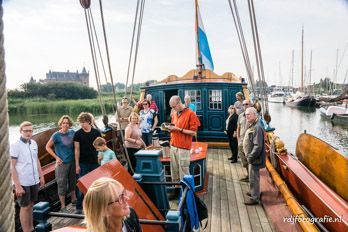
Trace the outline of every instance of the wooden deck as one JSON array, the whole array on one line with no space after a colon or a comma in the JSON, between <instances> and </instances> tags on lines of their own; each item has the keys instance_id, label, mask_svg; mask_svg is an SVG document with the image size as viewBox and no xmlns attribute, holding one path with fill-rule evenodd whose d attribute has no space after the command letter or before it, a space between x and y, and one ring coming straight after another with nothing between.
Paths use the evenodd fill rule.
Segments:
<instances>
[{"instance_id":1,"label":"wooden deck","mask_svg":"<svg viewBox=\"0 0 348 232\"><path fill-rule=\"evenodd\" d=\"M242 231L262 231L266 232L279 231L300 231L298 225L294 225L290 228L280 222L281 226L275 224L266 216L266 211L262 205L250 206L244 205L244 200L250 198L245 194L249 190L248 183L242 182L238 180L246 176L246 171L239 162L233 164L228 161L228 157L230 157L230 150L225 148L217 149L208 148L207 165L207 170L209 173L209 179L208 192L202 198L208 207L209 213L209 217L207 227L204 231L219 232ZM82 220L72 219L52 218L50 221L55 229L70 225L81 225ZM278 202L274 202L273 207L270 211L281 211L280 208L287 208L284 204L281 206L277 206ZM171 201L170 205L172 209L177 209L177 201ZM74 209L69 205L68 210L73 213ZM261 191L265 191L265 187L261 185ZM280 201L281 197L279 194L276 201ZM278 219L283 216L277 215ZM267 178L263 176L261 178Z\"/></svg>"},{"instance_id":2,"label":"wooden deck","mask_svg":"<svg viewBox=\"0 0 348 232\"><path fill-rule=\"evenodd\" d=\"M208 193L202 197L209 210L209 221L206 231L216 232L245 231L263 231L268 232L275 231L268 219L262 205L250 206L244 205L244 201L249 198L246 194L249 188L247 183L238 181L247 175L246 170L242 168L239 162L233 164L228 161L228 158L231 154L229 149L209 149L208 152L207 165L207 169L209 173L209 182Z\"/></svg>"}]
</instances>

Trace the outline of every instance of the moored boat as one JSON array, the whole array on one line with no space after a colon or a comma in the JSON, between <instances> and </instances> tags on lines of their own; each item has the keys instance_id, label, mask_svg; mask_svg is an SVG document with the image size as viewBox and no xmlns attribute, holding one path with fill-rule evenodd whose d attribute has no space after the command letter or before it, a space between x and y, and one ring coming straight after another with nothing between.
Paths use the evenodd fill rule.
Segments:
<instances>
[{"instance_id":1,"label":"moored boat","mask_svg":"<svg viewBox=\"0 0 348 232\"><path fill-rule=\"evenodd\" d=\"M278 103L284 103L285 101L285 92L281 91L275 91L273 92L269 95L268 100L269 102Z\"/></svg>"},{"instance_id":2,"label":"moored boat","mask_svg":"<svg viewBox=\"0 0 348 232\"><path fill-rule=\"evenodd\" d=\"M276 161L275 165L289 187L298 200L314 215L313 221L315 220L327 229L331 231L348 231L348 210L347 193L348 173L347 169L348 160L324 142L312 136L305 134L299 135L296 152L297 157L283 150L277 153L271 151L271 155Z\"/></svg>"}]
</instances>

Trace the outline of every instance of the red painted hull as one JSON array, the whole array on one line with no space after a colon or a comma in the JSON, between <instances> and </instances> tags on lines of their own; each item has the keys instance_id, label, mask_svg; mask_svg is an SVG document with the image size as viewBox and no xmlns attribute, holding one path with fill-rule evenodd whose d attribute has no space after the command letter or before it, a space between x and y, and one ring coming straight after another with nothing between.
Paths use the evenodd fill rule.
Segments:
<instances>
[{"instance_id":1,"label":"red painted hull","mask_svg":"<svg viewBox=\"0 0 348 232\"><path fill-rule=\"evenodd\" d=\"M324 226L331 231L348 231L348 203L328 187L313 174L299 161L289 154L283 154L277 156L282 176L287 183L292 192L300 202L304 205L314 214L316 218L321 219ZM329 222L330 218L339 221Z\"/></svg>"}]
</instances>

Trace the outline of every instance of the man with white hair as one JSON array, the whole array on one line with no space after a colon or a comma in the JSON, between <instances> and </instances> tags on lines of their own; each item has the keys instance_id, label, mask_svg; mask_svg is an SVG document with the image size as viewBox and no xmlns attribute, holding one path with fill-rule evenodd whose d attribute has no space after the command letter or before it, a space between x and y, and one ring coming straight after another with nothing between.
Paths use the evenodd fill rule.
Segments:
<instances>
[{"instance_id":1,"label":"man with white hair","mask_svg":"<svg viewBox=\"0 0 348 232\"><path fill-rule=\"evenodd\" d=\"M246 156L246 155L243 150L243 141L245 133L248 128L248 124L246 120L245 110L250 107L250 101L248 100L244 100L242 105L243 107L243 111L240 115L239 113L237 124L237 129L238 149L238 156L240 157L241 161L243 167L246 168L248 174L248 162ZM247 176L241 179L240 180L240 181L247 182L249 181L249 175L247 175Z\"/></svg>"},{"instance_id":2,"label":"man with white hair","mask_svg":"<svg viewBox=\"0 0 348 232\"><path fill-rule=\"evenodd\" d=\"M185 107L190 108L195 114L196 112L196 105L191 102L191 97L188 95L186 95L184 99L185 103Z\"/></svg>"},{"instance_id":3,"label":"man with white hair","mask_svg":"<svg viewBox=\"0 0 348 232\"><path fill-rule=\"evenodd\" d=\"M250 196L250 199L244 202L245 205L252 205L259 204L260 198L260 175L259 170L265 167L265 158L266 156L265 151L264 130L258 121L258 115L256 110L253 106L249 108L247 108L245 113L247 122L249 127L245 134L243 142L243 147L244 151L247 156L249 173L249 183L250 191L246 194Z\"/></svg>"}]
</instances>

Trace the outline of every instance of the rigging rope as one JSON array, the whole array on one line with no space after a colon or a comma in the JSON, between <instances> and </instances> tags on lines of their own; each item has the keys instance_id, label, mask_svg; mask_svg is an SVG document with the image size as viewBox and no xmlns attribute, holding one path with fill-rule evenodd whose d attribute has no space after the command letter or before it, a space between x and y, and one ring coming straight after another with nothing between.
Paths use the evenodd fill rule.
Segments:
<instances>
[{"instance_id":1,"label":"rigging rope","mask_svg":"<svg viewBox=\"0 0 348 232\"><path fill-rule=\"evenodd\" d=\"M132 79L132 83L130 91L130 97L132 100L133 88L134 78L135 74L137 59L138 50L139 46L141 31L142 26L142 22L144 10L145 4L145 0L141 0L140 12L138 26L137 38L136 45L135 53L134 57Z\"/></svg>"},{"instance_id":2,"label":"rigging rope","mask_svg":"<svg viewBox=\"0 0 348 232\"><path fill-rule=\"evenodd\" d=\"M262 104L262 110L264 113L268 113L269 111L268 103L268 99L264 91L265 87L264 85L265 83L264 73L262 57L261 50L258 33L257 25L254 6L253 0L249 0L248 2L249 12L253 37L254 47L258 73L260 84L261 95L263 99Z\"/></svg>"},{"instance_id":3,"label":"rigging rope","mask_svg":"<svg viewBox=\"0 0 348 232\"><path fill-rule=\"evenodd\" d=\"M251 85L251 89L254 95L255 97L256 95L255 90L254 75L252 70L249 56L247 48L243 31L240 19L236 2L234 1L232 6L231 0L228 0L231 11L235 26L239 41L240 46L241 48L244 61L249 80L249 81Z\"/></svg>"},{"instance_id":4,"label":"rigging rope","mask_svg":"<svg viewBox=\"0 0 348 232\"><path fill-rule=\"evenodd\" d=\"M0 231L15 231L15 212L14 201L13 197L11 176L10 167L9 142L9 134L8 130L9 126L8 119L7 95L7 91L0 91L0 203L2 212L0 219ZM5 62L4 57L4 52L3 19L2 21L3 15L2 0L0 0L0 90L6 90Z\"/></svg>"},{"instance_id":5,"label":"rigging rope","mask_svg":"<svg viewBox=\"0 0 348 232\"><path fill-rule=\"evenodd\" d=\"M104 105L102 101L102 99L100 91L100 86L98 76L99 74L97 66L98 65L97 62L95 55L95 50L93 41L93 37L91 29L91 27L89 19L90 19L89 14L90 8L84 8L85 17L88 34L92 58L94 70L97 83L97 86L99 99L101 110L103 115L105 115L104 107L103 107Z\"/></svg>"},{"instance_id":6,"label":"rigging rope","mask_svg":"<svg viewBox=\"0 0 348 232\"><path fill-rule=\"evenodd\" d=\"M135 18L134 19L134 23L133 27L132 38L130 52L128 63L127 74L125 93L125 96L127 96L128 85L130 69L132 57L133 52L133 48L135 33L137 22L138 17L139 5L140 0L137 1L137 2ZM133 83L132 84L133 86Z\"/></svg>"},{"instance_id":7,"label":"rigging rope","mask_svg":"<svg viewBox=\"0 0 348 232\"><path fill-rule=\"evenodd\" d=\"M113 96L116 109L117 112L117 103L115 90L114 86L114 82L112 72L110 59L108 46L106 32L104 20L103 10L102 5L102 0L99 0L100 10L101 17L103 30L104 39L105 47L107 58L109 71L110 79L111 80Z\"/></svg>"}]
</instances>

